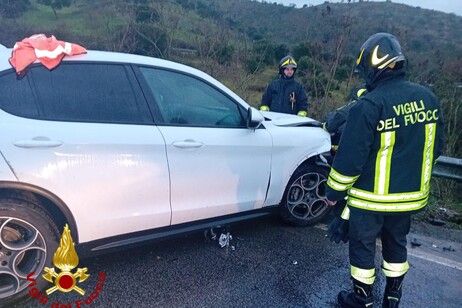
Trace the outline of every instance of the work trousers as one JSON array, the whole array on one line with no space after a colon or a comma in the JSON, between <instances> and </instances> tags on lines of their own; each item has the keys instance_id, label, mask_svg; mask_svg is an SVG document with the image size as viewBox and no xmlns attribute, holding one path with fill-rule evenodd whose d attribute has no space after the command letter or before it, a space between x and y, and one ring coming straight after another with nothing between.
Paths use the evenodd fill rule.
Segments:
<instances>
[{"instance_id":1,"label":"work trousers","mask_svg":"<svg viewBox=\"0 0 462 308\"><path fill-rule=\"evenodd\" d=\"M379 233L382 241L382 252L383 260L389 263L403 263L407 262L407 250L406 246L407 242L406 237L410 230L411 219L411 215L407 213L391 214L382 214L356 210L352 209L350 216L349 237L349 256L351 265L360 269L375 269L376 240Z\"/></svg>"}]
</instances>

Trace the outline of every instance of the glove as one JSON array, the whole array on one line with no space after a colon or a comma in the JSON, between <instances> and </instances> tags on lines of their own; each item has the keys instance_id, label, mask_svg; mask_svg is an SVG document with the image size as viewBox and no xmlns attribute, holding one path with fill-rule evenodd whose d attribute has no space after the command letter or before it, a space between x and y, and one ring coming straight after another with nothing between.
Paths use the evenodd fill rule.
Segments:
<instances>
[{"instance_id":1,"label":"glove","mask_svg":"<svg viewBox=\"0 0 462 308\"><path fill-rule=\"evenodd\" d=\"M329 223L328 230L328 236L330 241L338 244L341 240L343 243L347 243L349 238L349 220L346 220L340 217L341 216L337 216Z\"/></svg>"},{"instance_id":2,"label":"glove","mask_svg":"<svg viewBox=\"0 0 462 308\"><path fill-rule=\"evenodd\" d=\"M339 243L341 240L343 243L347 243L349 238L349 210L346 204L346 200L339 200L334 207L333 212L335 217L333 219L329 224L328 228L328 232L327 236L331 242Z\"/></svg>"}]
</instances>

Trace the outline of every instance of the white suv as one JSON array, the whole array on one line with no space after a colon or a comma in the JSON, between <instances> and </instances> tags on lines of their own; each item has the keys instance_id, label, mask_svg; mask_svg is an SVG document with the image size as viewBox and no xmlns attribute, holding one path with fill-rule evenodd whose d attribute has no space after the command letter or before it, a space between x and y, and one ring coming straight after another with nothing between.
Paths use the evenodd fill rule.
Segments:
<instances>
[{"instance_id":1,"label":"white suv","mask_svg":"<svg viewBox=\"0 0 462 308\"><path fill-rule=\"evenodd\" d=\"M330 150L330 135L313 119L256 110L223 85L205 73L177 63L136 55L96 51L65 58L58 67L50 71L38 62L30 66L24 76L18 77L8 62L12 50L0 47L0 301L6 304L27 296L28 276L32 271L40 289L46 282L41 277L45 266L50 267L65 223L69 226L79 256L111 250L186 231L203 230L209 227L270 213L277 208L285 221L295 225L310 225L323 218L328 210L323 191L329 168L320 154Z\"/></svg>"}]
</instances>

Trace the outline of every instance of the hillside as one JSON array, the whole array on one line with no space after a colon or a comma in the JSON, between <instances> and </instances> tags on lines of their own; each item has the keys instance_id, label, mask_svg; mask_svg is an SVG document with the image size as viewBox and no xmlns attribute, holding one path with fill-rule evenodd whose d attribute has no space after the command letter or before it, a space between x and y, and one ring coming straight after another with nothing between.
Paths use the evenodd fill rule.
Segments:
<instances>
[{"instance_id":1,"label":"hillside","mask_svg":"<svg viewBox=\"0 0 462 308\"><path fill-rule=\"evenodd\" d=\"M350 53L355 53L362 42L371 34L377 32L391 32L399 38L405 51L426 54L439 50L444 57L462 57L462 17L431 10L412 7L407 5L390 2L326 3L321 5L298 8L288 7L273 3L264 3L248 0L178 0L144 1L100 0L99 1L75 0L70 8L66 8L57 11L58 19L54 18L51 8L43 6L32 0L32 4L24 15L13 20L20 32L54 31L72 33L78 36L85 36L99 25L123 24L128 20L119 13L114 14L116 10L133 8L132 3L140 3L148 9L150 2L157 3L152 5L156 11L167 14L168 18L178 19L177 31L193 34L198 29L194 24L208 24L213 27L215 23L226 25L237 38L243 35L251 41L264 39L276 44L284 44L292 48L300 42L321 42L325 44L336 39L347 30L349 34L345 49ZM6 45L12 45L17 38L7 33L0 33L0 42ZM191 45L191 34L176 38L177 47ZM8 19L3 18L2 22L6 23Z\"/></svg>"},{"instance_id":2,"label":"hillside","mask_svg":"<svg viewBox=\"0 0 462 308\"><path fill-rule=\"evenodd\" d=\"M407 5L390 2L365 2L343 3L331 3L297 9L268 3L262 3L247 1L234 1L230 0L218 1L208 0L209 4L218 4L224 18L232 23L236 30L247 33L250 37L260 35L276 43L289 44L306 40L327 41L334 39L337 33L346 27L351 27L352 35L347 45L348 51L357 50L360 44L371 34L377 32L391 32L404 42L403 47L410 49L416 49L418 52L432 50L439 48L449 51L461 50L462 46L462 17L431 10L412 7Z\"/></svg>"},{"instance_id":3,"label":"hillside","mask_svg":"<svg viewBox=\"0 0 462 308\"><path fill-rule=\"evenodd\" d=\"M108 48L102 43L108 38L98 38L104 28L108 31L117 31L133 18L140 20L143 16L130 17L126 14L122 14L121 10L131 10L135 7L134 3L142 3L138 7L150 8L156 12L154 19L163 23L164 28L171 26L172 48L196 48L195 35L204 36L204 25L210 26L207 30L214 32L220 26L229 36L241 41L243 37L251 44L262 40L269 41L274 45L283 44L291 51L299 43L313 43L321 49L332 44L338 44L341 39L345 40L345 53L351 56L355 56L359 46L371 34L377 32L390 32L397 36L402 43L403 50L414 59L430 58L437 54L440 59L455 58L459 60L462 56L462 17L455 15L389 2L326 3L318 6L308 6L299 9L271 3L264 3L247 0L178 0L144 1L100 0L99 1L75 0L73 6L56 11L59 18L54 18L51 8L40 5L34 0L24 15L19 18L2 20L2 29L11 29L10 33L0 33L0 43L10 46L22 36L38 32L59 33L76 38L90 48ZM12 21L15 27L7 27ZM149 22L153 23L152 14Z\"/></svg>"}]
</instances>

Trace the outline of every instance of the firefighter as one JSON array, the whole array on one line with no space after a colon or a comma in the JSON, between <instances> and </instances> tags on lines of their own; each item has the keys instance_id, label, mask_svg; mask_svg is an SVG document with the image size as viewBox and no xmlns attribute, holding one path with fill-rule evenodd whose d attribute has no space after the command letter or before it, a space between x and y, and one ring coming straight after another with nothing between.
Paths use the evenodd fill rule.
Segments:
<instances>
[{"instance_id":1,"label":"firefighter","mask_svg":"<svg viewBox=\"0 0 462 308\"><path fill-rule=\"evenodd\" d=\"M403 279L409 268L407 258L406 237L410 229L411 215L424 209L428 201L432 168L437 157L441 154L443 146L443 121L440 104L436 96L428 89L420 85L406 81L404 75L407 61L395 36L387 33L376 33L367 39L360 49L356 64L356 70L366 83L367 93L362 95L348 113L346 123L327 183L326 195L330 205L335 205L336 200L343 200L347 195L347 205L350 210L349 225L349 249L350 271L353 284L353 292L341 291L338 295L338 301L341 307L371 307L374 302L372 291L375 277L375 261L376 238L379 233L382 243L382 270L386 278L383 307L398 307L402 293Z\"/></svg>"},{"instance_id":2,"label":"firefighter","mask_svg":"<svg viewBox=\"0 0 462 308\"><path fill-rule=\"evenodd\" d=\"M307 115L308 103L307 95L301 84L294 79L295 73L297 68L297 64L295 60L292 56L289 55L282 58L278 64L278 68L280 76L278 79L271 81L262 97L260 106L260 110L265 111L270 111L294 114L305 117Z\"/></svg>"},{"instance_id":3,"label":"firefighter","mask_svg":"<svg viewBox=\"0 0 462 308\"><path fill-rule=\"evenodd\" d=\"M343 106L332 112L328 113L324 119L323 125L323 129L331 134L332 147L333 151L337 150L340 137L344 129L346 121L347 116L349 111L356 103L360 96L364 94L367 90L365 85L361 85L352 89L350 96L351 101L347 104Z\"/></svg>"}]
</instances>

